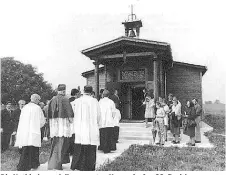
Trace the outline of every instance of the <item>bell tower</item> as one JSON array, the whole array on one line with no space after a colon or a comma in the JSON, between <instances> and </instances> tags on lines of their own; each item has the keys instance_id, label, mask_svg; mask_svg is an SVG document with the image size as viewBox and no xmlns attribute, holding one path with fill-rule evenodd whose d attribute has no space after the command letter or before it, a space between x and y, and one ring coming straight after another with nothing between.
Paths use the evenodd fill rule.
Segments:
<instances>
[{"instance_id":1,"label":"bell tower","mask_svg":"<svg viewBox=\"0 0 226 175\"><path fill-rule=\"evenodd\" d=\"M128 15L128 20L124 22L121 23L124 24L125 30L125 36L130 37L135 37L139 38L140 33L140 29L142 26L142 21L137 19L136 20L136 16L137 15L133 14L133 5L131 5L131 13L132 14Z\"/></svg>"}]
</instances>

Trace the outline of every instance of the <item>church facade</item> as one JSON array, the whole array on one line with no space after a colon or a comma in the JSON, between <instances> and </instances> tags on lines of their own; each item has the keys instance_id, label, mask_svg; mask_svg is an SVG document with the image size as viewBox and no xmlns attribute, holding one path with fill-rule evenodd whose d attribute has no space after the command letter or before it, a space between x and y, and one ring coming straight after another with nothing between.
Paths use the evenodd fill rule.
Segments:
<instances>
[{"instance_id":1,"label":"church facade","mask_svg":"<svg viewBox=\"0 0 226 175\"><path fill-rule=\"evenodd\" d=\"M173 61L173 57L170 44L165 42L161 42L143 39L139 39L139 32L142 25L141 21L134 20L123 23L125 27L125 36L120 37L115 39L86 49L81 52L83 54L91 59L95 65L95 69L81 74L87 79L87 85L91 85L94 89L97 97L99 96L99 90L105 88L113 92L114 88L118 90L120 99L122 104L122 118L136 120L143 119L144 116L138 111L142 109L143 89L145 88L152 91L156 100L159 96L166 97L170 93L177 97L184 107L186 100L190 100L194 98L198 99L200 104L202 104L202 77L208 69L204 66Z\"/></svg>"}]
</instances>

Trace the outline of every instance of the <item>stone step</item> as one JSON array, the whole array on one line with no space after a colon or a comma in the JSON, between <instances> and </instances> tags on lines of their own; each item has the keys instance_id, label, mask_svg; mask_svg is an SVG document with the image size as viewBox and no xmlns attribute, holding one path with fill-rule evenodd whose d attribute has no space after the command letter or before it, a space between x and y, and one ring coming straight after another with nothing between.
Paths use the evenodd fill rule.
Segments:
<instances>
[{"instance_id":1,"label":"stone step","mask_svg":"<svg viewBox=\"0 0 226 175\"><path fill-rule=\"evenodd\" d=\"M121 137L120 135L119 140L123 139L124 140L151 140L152 139L151 135L150 137L144 137L130 136L123 136Z\"/></svg>"}]
</instances>

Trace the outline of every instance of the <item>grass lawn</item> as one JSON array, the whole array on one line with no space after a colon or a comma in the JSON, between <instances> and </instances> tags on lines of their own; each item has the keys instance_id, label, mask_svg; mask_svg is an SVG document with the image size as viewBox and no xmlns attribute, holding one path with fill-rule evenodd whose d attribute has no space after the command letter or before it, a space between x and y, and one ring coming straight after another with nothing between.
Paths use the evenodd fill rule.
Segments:
<instances>
[{"instance_id":1,"label":"grass lawn","mask_svg":"<svg viewBox=\"0 0 226 175\"><path fill-rule=\"evenodd\" d=\"M168 147L169 148L147 145L143 146L137 145L131 145L122 155L118 157L113 161L102 166L97 170L102 171L180 171L220 171L225 170L225 138L224 136L213 134L218 133L223 134L225 129L225 120L224 116L219 116L207 115L203 120L214 128L213 132L206 133L206 135L210 140L216 147L211 149L204 148L186 147L188 148Z\"/></svg>"},{"instance_id":2,"label":"grass lawn","mask_svg":"<svg viewBox=\"0 0 226 175\"><path fill-rule=\"evenodd\" d=\"M19 161L20 155L18 151L18 148L12 147L11 146L8 150L1 154L1 171L16 171L16 167ZM46 142L44 142L42 143L42 147L40 149L40 157L39 155L40 162L41 164L47 162L49 157L50 151L50 141Z\"/></svg>"}]
</instances>

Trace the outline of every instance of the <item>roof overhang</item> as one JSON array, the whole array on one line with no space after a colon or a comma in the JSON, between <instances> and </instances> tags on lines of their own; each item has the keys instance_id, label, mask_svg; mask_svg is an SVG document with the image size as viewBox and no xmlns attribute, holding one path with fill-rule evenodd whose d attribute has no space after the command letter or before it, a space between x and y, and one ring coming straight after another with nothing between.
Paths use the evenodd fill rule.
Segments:
<instances>
[{"instance_id":1,"label":"roof overhang","mask_svg":"<svg viewBox=\"0 0 226 175\"><path fill-rule=\"evenodd\" d=\"M202 74L202 76L206 73L207 69L207 67L206 66L198 65L187 63L181 62L173 61L173 65L179 65L189 67L196 68L200 70L201 70Z\"/></svg>"},{"instance_id":2,"label":"roof overhang","mask_svg":"<svg viewBox=\"0 0 226 175\"><path fill-rule=\"evenodd\" d=\"M88 57L92 60L104 59L109 58L118 58L123 57L123 54L126 54L126 56L130 56L134 57L139 56L145 56L157 54L164 55L167 59L172 60L172 55L171 51L170 44L163 42L159 42L155 41L136 38L134 38L122 36L113 40L104 43L85 49L81 51L84 55Z\"/></svg>"}]
</instances>

